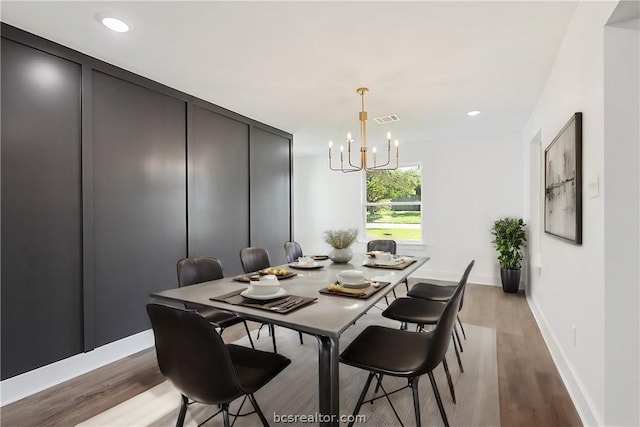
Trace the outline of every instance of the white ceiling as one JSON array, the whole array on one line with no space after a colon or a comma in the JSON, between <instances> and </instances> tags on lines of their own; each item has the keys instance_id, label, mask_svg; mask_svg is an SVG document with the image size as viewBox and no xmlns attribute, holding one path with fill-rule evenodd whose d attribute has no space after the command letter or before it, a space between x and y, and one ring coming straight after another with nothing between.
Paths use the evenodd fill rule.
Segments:
<instances>
[{"instance_id":1,"label":"white ceiling","mask_svg":"<svg viewBox=\"0 0 640 427\"><path fill-rule=\"evenodd\" d=\"M368 122L370 146L389 129L403 143L426 143L439 139L520 132L544 85L560 43L577 3L560 1L462 2L153 2L2 2L2 21L294 134L295 145L300 152L324 151L329 138L339 143L349 129L357 136L360 101L354 89L364 85L371 89L365 101L370 118L395 113L401 120L389 126ZM97 19L104 14L122 18L134 26L132 33L120 34L107 30ZM476 108L483 113L471 119L465 113Z\"/></svg>"}]
</instances>

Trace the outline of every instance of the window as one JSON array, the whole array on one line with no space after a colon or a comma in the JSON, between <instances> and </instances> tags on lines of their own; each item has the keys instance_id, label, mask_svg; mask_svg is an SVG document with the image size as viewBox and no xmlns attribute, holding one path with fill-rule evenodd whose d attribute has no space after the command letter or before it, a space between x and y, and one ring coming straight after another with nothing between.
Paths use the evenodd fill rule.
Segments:
<instances>
[{"instance_id":1,"label":"window","mask_svg":"<svg viewBox=\"0 0 640 427\"><path fill-rule=\"evenodd\" d=\"M422 210L421 195L422 177L420 165L412 165L399 168L395 170L366 172L364 187L365 196L364 211L365 232L363 233L367 240L376 239L391 239L401 242L422 242Z\"/></svg>"}]
</instances>

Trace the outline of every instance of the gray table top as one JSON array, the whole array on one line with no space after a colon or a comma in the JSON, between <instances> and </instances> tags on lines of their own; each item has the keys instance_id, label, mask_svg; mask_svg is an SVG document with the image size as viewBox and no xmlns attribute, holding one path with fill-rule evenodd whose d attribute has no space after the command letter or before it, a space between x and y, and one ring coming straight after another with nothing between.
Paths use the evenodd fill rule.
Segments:
<instances>
[{"instance_id":1,"label":"gray table top","mask_svg":"<svg viewBox=\"0 0 640 427\"><path fill-rule=\"evenodd\" d=\"M185 302L235 312L247 319L271 323L319 336L337 337L403 280L430 259L426 257L414 257L417 261L403 270L371 268L362 265L367 258L366 254L355 254L350 263L344 264L334 264L330 260L318 261L324 265L321 269L308 270L288 269L297 272L298 276L280 281L280 285L290 294L309 297L318 297L316 302L289 313L283 314L210 300L211 297L216 297L248 286L248 283L233 281L233 276L214 281L151 293L151 298L183 303ZM337 273L343 270L363 270L368 279L392 283L366 300L341 296L319 294L319 290L335 282Z\"/></svg>"}]
</instances>

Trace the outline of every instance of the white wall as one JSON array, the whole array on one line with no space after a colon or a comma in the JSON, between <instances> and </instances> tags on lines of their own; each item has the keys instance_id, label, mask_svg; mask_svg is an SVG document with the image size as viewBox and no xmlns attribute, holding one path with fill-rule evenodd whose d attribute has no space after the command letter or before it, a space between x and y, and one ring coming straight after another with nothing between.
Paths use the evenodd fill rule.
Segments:
<instances>
[{"instance_id":1,"label":"white wall","mask_svg":"<svg viewBox=\"0 0 640 427\"><path fill-rule=\"evenodd\" d=\"M499 271L490 231L493 221L499 217L521 215L523 203L522 160L520 135L497 135L491 138L460 138L401 145L401 162L422 162L423 178L422 190L426 240L425 245L399 247L399 253L428 256L432 259L415 273L416 277L450 280L458 280L469 261L475 259L476 263L470 277L470 282L499 285ZM360 227L362 214L361 193L362 173L344 174L328 170L326 154L315 156L294 156L294 237L302 246L306 253L326 253L329 249L322 239L322 231L335 227ZM365 250L365 243L357 243L354 250Z\"/></svg>"},{"instance_id":2,"label":"white wall","mask_svg":"<svg viewBox=\"0 0 640 427\"><path fill-rule=\"evenodd\" d=\"M605 207L605 424L610 425L640 425L640 342L638 338L640 327L639 281L640 273L640 123L640 24L638 18L616 23L605 27L605 123L605 141L604 168L606 180Z\"/></svg>"},{"instance_id":3,"label":"white wall","mask_svg":"<svg viewBox=\"0 0 640 427\"><path fill-rule=\"evenodd\" d=\"M541 154L573 114L579 111L583 113L583 245L577 246L541 232L535 238L539 241L540 268L532 271L528 295L530 304L557 365L584 423L588 425L603 424L605 411L604 396L605 383L604 366L604 190L602 184L604 179L603 58L603 28L617 3L613 2L580 2L560 48L545 88L524 130L522 144L529 153L529 145L539 131L541 136ZM595 180L597 175L600 181L600 197L590 198L586 189ZM541 214L543 193L537 206L530 206ZM572 324L576 327L576 340L574 345L572 334ZM532 158L531 165L540 164Z\"/></svg>"}]
</instances>

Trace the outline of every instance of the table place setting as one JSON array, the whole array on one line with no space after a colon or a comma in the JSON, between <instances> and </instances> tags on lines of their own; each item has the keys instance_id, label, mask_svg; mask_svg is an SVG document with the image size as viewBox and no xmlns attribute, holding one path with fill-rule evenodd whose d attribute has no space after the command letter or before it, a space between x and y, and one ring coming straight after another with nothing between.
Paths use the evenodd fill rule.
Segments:
<instances>
[{"instance_id":1,"label":"table place setting","mask_svg":"<svg viewBox=\"0 0 640 427\"><path fill-rule=\"evenodd\" d=\"M378 251L371 251L366 254L371 258L365 261L362 265L371 268L380 268L400 270L404 269L416 261L415 258L408 256L400 256L392 254L388 252Z\"/></svg>"},{"instance_id":2,"label":"table place setting","mask_svg":"<svg viewBox=\"0 0 640 427\"><path fill-rule=\"evenodd\" d=\"M246 283L253 281L261 280L259 278L274 275L279 280L285 280L297 276L297 273L286 270L287 269L270 267L265 269L258 272L251 273L239 275L232 278L231 280Z\"/></svg>"},{"instance_id":3,"label":"table place setting","mask_svg":"<svg viewBox=\"0 0 640 427\"><path fill-rule=\"evenodd\" d=\"M320 263L316 261L311 257L303 256L305 257L299 257L297 261L289 264L289 267L296 269L319 269L324 267L324 264Z\"/></svg>"},{"instance_id":4,"label":"table place setting","mask_svg":"<svg viewBox=\"0 0 640 427\"><path fill-rule=\"evenodd\" d=\"M345 296L354 298L367 299L391 283L385 282L373 281L365 277L364 272L357 270L344 270L337 274L337 280L319 291L321 294Z\"/></svg>"},{"instance_id":5,"label":"table place setting","mask_svg":"<svg viewBox=\"0 0 640 427\"><path fill-rule=\"evenodd\" d=\"M315 301L317 298L306 297L288 294L286 289L280 287L276 277L263 276L260 280L253 280L248 288L244 288L237 290L215 297L208 298L213 301L223 302L234 305L239 305L285 314L293 311Z\"/></svg>"}]
</instances>

